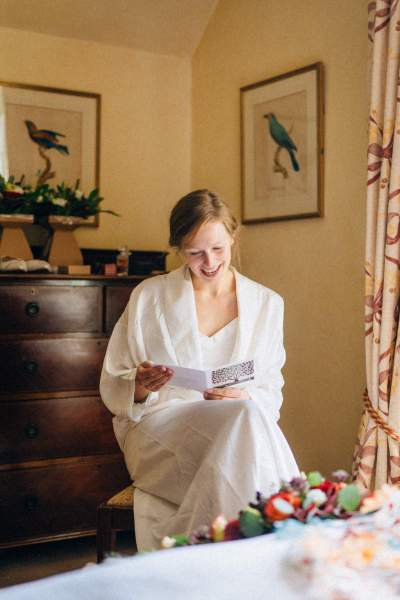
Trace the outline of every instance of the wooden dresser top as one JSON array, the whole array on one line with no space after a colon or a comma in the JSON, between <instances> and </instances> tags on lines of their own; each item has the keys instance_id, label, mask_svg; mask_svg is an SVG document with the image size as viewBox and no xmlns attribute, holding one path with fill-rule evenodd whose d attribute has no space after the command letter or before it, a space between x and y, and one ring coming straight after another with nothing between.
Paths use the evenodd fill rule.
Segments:
<instances>
[{"instance_id":1,"label":"wooden dresser top","mask_svg":"<svg viewBox=\"0 0 400 600\"><path fill-rule=\"evenodd\" d=\"M114 276L92 275L66 275L46 273L47 274L29 273L20 273L16 274L0 273L0 285L13 283L11 284L37 283L56 284L60 282L72 282L83 285L95 282L107 284L132 285L132 283L137 283L149 277L149 276L134 275L130 276Z\"/></svg>"}]
</instances>

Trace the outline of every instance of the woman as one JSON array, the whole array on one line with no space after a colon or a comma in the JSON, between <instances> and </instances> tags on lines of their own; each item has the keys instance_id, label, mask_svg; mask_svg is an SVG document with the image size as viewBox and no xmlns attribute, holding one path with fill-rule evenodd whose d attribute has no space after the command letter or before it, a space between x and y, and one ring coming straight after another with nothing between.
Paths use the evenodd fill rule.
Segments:
<instances>
[{"instance_id":1,"label":"woman","mask_svg":"<svg viewBox=\"0 0 400 600\"><path fill-rule=\"evenodd\" d=\"M283 382L280 370L285 360L283 345L283 301L276 293L244 277L231 267L231 252L237 234L237 222L218 195L206 190L197 190L182 198L173 209L170 218L170 245L179 249L184 265L168 274L148 279L135 288L125 311L116 325L110 340L104 363L100 387L103 400L114 415L114 429L129 471L135 482L135 528L139 550L158 548L163 535L190 532L222 513L231 518L253 498L257 489L268 495L278 487L281 479L289 479L299 473L290 449L277 424L282 399L281 390ZM240 385L206 390L202 393L172 385L173 366L207 369L254 359L255 380Z\"/></svg>"}]
</instances>

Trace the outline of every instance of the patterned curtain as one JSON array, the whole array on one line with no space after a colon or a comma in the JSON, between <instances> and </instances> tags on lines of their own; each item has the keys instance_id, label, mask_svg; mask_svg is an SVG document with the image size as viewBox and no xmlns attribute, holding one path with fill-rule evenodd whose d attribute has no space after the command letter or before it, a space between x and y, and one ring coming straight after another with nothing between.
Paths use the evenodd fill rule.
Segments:
<instances>
[{"instance_id":1,"label":"patterned curtain","mask_svg":"<svg viewBox=\"0 0 400 600\"><path fill-rule=\"evenodd\" d=\"M8 164L7 142L6 129L6 113L4 97L4 88L0 85L0 173L3 177L7 179L9 175Z\"/></svg>"},{"instance_id":2,"label":"patterned curtain","mask_svg":"<svg viewBox=\"0 0 400 600\"><path fill-rule=\"evenodd\" d=\"M365 267L365 336L367 388L364 395L364 413L362 418L353 466L355 479L366 488L378 488L384 483L400 484L400 342L399 319L400 291L400 45L400 0L378 0L369 4L369 35L371 43L371 101L369 119L366 246Z\"/></svg>"}]
</instances>

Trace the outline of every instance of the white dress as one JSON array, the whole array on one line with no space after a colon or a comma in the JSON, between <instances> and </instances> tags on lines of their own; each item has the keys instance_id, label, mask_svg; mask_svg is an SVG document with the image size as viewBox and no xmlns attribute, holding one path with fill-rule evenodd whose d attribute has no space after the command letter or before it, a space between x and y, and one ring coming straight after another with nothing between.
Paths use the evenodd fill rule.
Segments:
<instances>
[{"instance_id":1,"label":"white dress","mask_svg":"<svg viewBox=\"0 0 400 600\"><path fill-rule=\"evenodd\" d=\"M256 490L268 494L277 489L282 479L289 479L299 473L290 449L277 423L282 396L281 391L283 381L280 371L285 357L282 342L283 302L277 294L235 272L238 303L238 317L210 339L199 333L192 285L182 269L164 276L153 278L135 289L125 312L113 331L105 358L100 388L103 400L114 414L114 428L129 471L135 484L135 528L139 550L158 549L163 536L178 533L188 534L202 524L209 524L215 516L222 513L228 518L235 518L240 510L255 498ZM255 358L257 381L243 384L250 396L250 400L204 400L201 393L165 385L157 394L151 393L144 404L135 404L133 400L136 366L145 360L152 360L158 364L170 364L198 368L214 367Z\"/></svg>"},{"instance_id":2,"label":"white dress","mask_svg":"<svg viewBox=\"0 0 400 600\"><path fill-rule=\"evenodd\" d=\"M212 336L206 336L199 331L201 350L203 361L203 367L206 369L213 369L228 364L233 350L237 332L238 319L236 317Z\"/></svg>"}]
</instances>

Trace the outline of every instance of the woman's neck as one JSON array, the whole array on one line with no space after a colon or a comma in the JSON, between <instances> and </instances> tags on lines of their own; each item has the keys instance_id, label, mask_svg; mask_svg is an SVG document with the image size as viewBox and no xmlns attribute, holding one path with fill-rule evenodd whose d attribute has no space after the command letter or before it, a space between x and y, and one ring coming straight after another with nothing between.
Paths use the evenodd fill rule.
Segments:
<instances>
[{"instance_id":1,"label":"woman's neck","mask_svg":"<svg viewBox=\"0 0 400 600\"><path fill-rule=\"evenodd\" d=\"M215 297L221 296L235 291L235 277L232 269L228 268L221 279L215 282L206 282L195 276L189 268L189 270L192 281L193 288L195 293L199 293L204 296Z\"/></svg>"}]
</instances>

